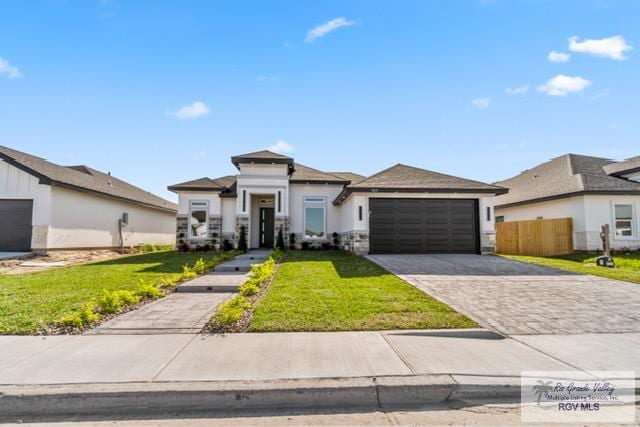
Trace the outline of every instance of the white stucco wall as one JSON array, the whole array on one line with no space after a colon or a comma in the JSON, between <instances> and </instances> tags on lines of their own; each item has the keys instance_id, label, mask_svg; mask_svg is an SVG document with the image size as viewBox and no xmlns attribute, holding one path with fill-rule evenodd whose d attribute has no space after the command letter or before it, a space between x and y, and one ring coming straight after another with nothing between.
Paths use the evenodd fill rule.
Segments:
<instances>
[{"instance_id":1,"label":"white stucco wall","mask_svg":"<svg viewBox=\"0 0 640 427\"><path fill-rule=\"evenodd\" d=\"M236 198L222 198L221 201L222 223L222 233L231 233L235 232L236 222Z\"/></svg>"},{"instance_id":2,"label":"white stucco wall","mask_svg":"<svg viewBox=\"0 0 640 427\"><path fill-rule=\"evenodd\" d=\"M118 226L118 219L122 217L122 212L127 212L129 217L129 223L124 229L124 246L133 246L145 243L168 244L173 244L175 240L175 214L145 208L132 204L111 199L95 196L90 193L85 193L53 186L51 190L51 219L47 247L51 249L95 247L113 247L119 245Z\"/></svg>"},{"instance_id":3,"label":"white stucco wall","mask_svg":"<svg viewBox=\"0 0 640 427\"><path fill-rule=\"evenodd\" d=\"M209 208L209 215L221 215L221 200L217 192L214 193L210 192L197 191L199 192L179 192L178 211L178 215L188 215L189 211L190 201L207 201Z\"/></svg>"},{"instance_id":4,"label":"white stucco wall","mask_svg":"<svg viewBox=\"0 0 640 427\"><path fill-rule=\"evenodd\" d=\"M51 187L48 185L39 184L39 179L1 160L0 161L0 199L18 199L33 200L32 225L33 223L31 247L34 249L42 249L46 248L47 242L47 236L51 219Z\"/></svg>"},{"instance_id":5,"label":"white stucco wall","mask_svg":"<svg viewBox=\"0 0 640 427\"><path fill-rule=\"evenodd\" d=\"M240 175L245 176L273 176L288 177L288 165L284 164L240 164Z\"/></svg>"},{"instance_id":6,"label":"white stucco wall","mask_svg":"<svg viewBox=\"0 0 640 427\"><path fill-rule=\"evenodd\" d=\"M544 219L565 218L569 217L573 219L574 239L574 249L595 251L601 249L600 229L603 224L609 224L612 232L611 243L614 249L628 248L637 249L640 245L640 220L638 216L640 212L640 196L585 195L519 206L496 209L496 215L503 216L505 221L533 220L540 217ZM614 203L634 205L634 235L630 238L619 238L615 236L614 225Z\"/></svg>"},{"instance_id":7,"label":"white stucco wall","mask_svg":"<svg viewBox=\"0 0 640 427\"><path fill-rule=\"evenodd\" d=\"M313 184L291 184L289 194L290 232L298 234L304 232L304 197L323 197L327 200L325 205L326 213L326 229L327 239L329 239L333 232L339 232L344 228L341 224L342 215L341 206L334 206L332 202L342 190L343 185Z\"/></svg>"}]
</instances>

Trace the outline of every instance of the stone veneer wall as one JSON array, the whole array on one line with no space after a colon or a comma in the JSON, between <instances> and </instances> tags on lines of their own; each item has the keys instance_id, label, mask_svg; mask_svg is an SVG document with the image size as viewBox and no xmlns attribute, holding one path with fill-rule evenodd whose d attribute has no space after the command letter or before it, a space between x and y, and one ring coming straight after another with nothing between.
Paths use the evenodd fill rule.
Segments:
<instances>
[{"instance_id":1,"label":"stone veneer wall","mask_svg":"<svg viewBox=\"0 0 640 427\"><path fill-rule=\"evenodd\" d=\"M277 239L279 230L282 225L285 249L289 247L289 218L286 216L274 216L274 245L277 244Z\"/></svg>"},{"instance_id":2,"label":"stone veneer wall","mask_svg":"<svg viewBox=\"0 0 640 427\"><path fill-rule=\"evenodd\" d=\"M494 231L480 232L480 247L482 255L489 255L495 253L496 245L496 239Z\"/></svg>"},{"instance_id":3,"label":"stone veneer wall","mask_svg":"<svg viewBox=\"0 0 640 427\"><path fill-rule=\"evenodd\" d=\"M185 243L193 247L202 246L208 244L219 248L220 243L221 227L222 221L221 216L209 216L208 233L207 239L190 239L188 236L188 215L177 215L176 220L176 246L179 248Z\"/></svg>"},{"instance_id":4,"label":"stone veneer wall","mask_svg":"<svg viewBox=\"0 0 640 427\"><path fill-rule=\"evenodd\" d=\"M176 247L179 248L185 243L188 243L188 216L184 215L177 215L176 220Z\"/></svg>"},{"instance_id":5,"label":"stone veneer wall","mask_svg":"<svg viewBox=\"0 0 640 427\"><path fill-rule=\"evenodd\" d=\"M369 235L367 231L351 231L347 232L340 233L340 245L341 249L362 255L363 254L367 254L369 251Z\"/></svg>"},{"instance_id":6,"label":"stone veneer wall","mask_svg":"<svg viewBox=\"0 0 640 427\"><path fill-rule=\"evenodd\" d=\"M221 241L220 239L221 235L222 223L222 218L219 214L214 216L209 216L208 233L208 237L207 242L211 244L217 248L220 248Z\"/></svg>"}]
</instances>

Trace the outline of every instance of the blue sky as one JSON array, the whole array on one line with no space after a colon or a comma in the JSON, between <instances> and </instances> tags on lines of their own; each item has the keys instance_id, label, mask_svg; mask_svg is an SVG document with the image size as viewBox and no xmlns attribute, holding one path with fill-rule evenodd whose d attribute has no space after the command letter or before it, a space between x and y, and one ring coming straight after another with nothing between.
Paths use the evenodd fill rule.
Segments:
<instances>
[{"instance_id":1,"label":"blue sky","mask_svg":"<svg viewBox=\"0 0 640 427\"><path fill-rule=\"evenodd\" d=\"M640 1L508 1L504 0L434 1L162 1L88 0L4 1L0 7L0 143L63 164L88 164L175 201L166 185L204 176L214 177L236 173L228 157L281 144L300 163L325 170L354 171L367 175L399 162L488 182L506 178L557 155L572 152L621 159L640 154L638 108L640 92Z\"/></svg>"}]
</instances>

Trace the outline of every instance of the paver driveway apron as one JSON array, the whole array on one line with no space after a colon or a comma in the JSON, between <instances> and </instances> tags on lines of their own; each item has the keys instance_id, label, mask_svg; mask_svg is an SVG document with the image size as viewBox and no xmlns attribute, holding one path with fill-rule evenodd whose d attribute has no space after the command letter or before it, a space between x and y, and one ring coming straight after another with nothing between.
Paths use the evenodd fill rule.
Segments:
<instances>
[{"instance_id":1,"label":"paver driveway apron","mask_svg":"<svg viewBox=\"0 0 640 427\"><path fill-rule=\"evenodd\" d=\"M515 261L495 256L463 255L371 255L367 257L425 292L471 317L483 326L507 335L597 333L640 332L640 285L592 276L575 274L547 267Z\"/></svg>"}]
</instances>

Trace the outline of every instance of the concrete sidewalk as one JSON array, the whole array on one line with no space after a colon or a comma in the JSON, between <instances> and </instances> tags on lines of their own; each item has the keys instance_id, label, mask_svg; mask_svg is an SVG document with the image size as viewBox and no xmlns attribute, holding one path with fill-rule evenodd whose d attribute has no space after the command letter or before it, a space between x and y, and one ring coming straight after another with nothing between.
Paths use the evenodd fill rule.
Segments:
<instances>
[{"instance_id":1,"label":"concrete sidewalk","mask_svg":"<svg viewBox=\"0 0 640 427\"><path fill-rule=\"evenodd\" d=\"M350 377L407 376L425 374L449 374L455 376L500 377L518 382L522 370L633 370L640 373L640 333L533 336L506 338L484 329L469 330L394 331L382 332L281 333L210 335L171 334L162 335L6 336L0 337L0 384L52 384L75 383L264 380Z\"/></svg>"},{"instance_id":2,"label":"concrete sidewalk","mask_svg":"<svg viewBox=\"0 0 640 427\"><path fill-rule=\"evenodd\" d=\"M524 370L573 371L608 370L632 370L640 373L640 334L591 334L570 336L542 335L507 338L485 329L454 330L363 332L235 334L223 335L172 334L168 335L0 336L0 420L68 418L80 414L92 417L113 414L158 414L166 411L191 413L196 410L255 409L294 407L391 407L466 399L498 398L507 400L519 397L520 374Z\"/></svg>"}]
</instances>

